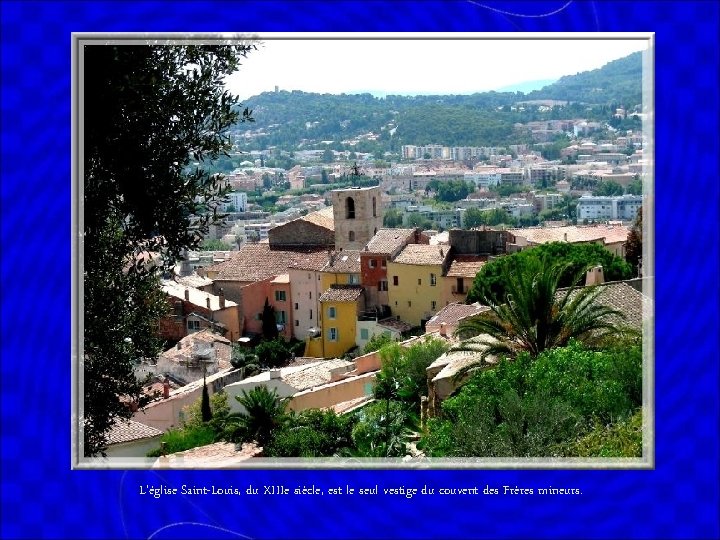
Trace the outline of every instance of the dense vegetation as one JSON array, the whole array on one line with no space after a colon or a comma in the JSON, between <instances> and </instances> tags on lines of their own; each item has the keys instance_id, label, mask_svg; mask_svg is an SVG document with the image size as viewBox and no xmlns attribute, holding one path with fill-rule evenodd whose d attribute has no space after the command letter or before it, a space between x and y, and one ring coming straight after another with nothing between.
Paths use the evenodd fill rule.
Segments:
<instances>
[{"instance_id":1,"label":"dense vegetation","mask_svg":"<svg viewBox=\"0 0 720 540\"><path fill-rule=\"evenodd\" d=\"M552 242L523 250L519 252L494 259L485 264L475 278L467 298L468 302L482 301L484 297L489 297L500 303L505 301L507 277L518 271L528 260L549 261L561 264L567 264L560 279L559 287L568 287L575 284L578 274L589 265L602 265L605 281L614 281L632 278L634 274L630 265L623 259L614 255L603 246L596 244L573 244L565 242Z\"/></svg>"},{"instance_id":2,"label":"dense vegetation","mask_svg":"<svg viewBox=\"0 0 720 540\"><path fill-rule=\"evenodd\" d=\"M640 405L642 401L642 356L639 344L599 351L590 350L575 341L566 347L548 350L533 359L527 352L513 361L503 361L497 367L481 371L472 377L457 394L443 402L441 417L431 419L421 446L428 455L435 456L532 457L567 456L640 457L642 442Z\"/></svg>"},{"instance_id":3,"label":"dense vegetation","mask_svg":"<svg viewBox=\"0 0 720 540\"><path fill-rule=\"evenodd\" d=\"M248 99L247 106L252 109L257 122L253 129L262 130L263 134L242 143L245 150L262 150L275 147L291 150L302 148L314 148L376 153L380 157L384 151L398 154L401 144L421 145L439 143L449 146L503 146L525 142L514 130L514 124L545 120L579 118L609 121L618 129L631 129L639 127L635 117L613 119L616 107L631 109L642 102L641 87L642 66L640 52L627 57L611 62L599 69L564 77L555 83L528 94L520 92L486 92L469 95L399 96L391 95L380 99L368 94L321 94L298 91L266 92ZM520 106L521 102L548 99L568 101L567 105L541 111L532 106ZM364 139L360 136L371 132L379 136L377 140ZM359 137L353 147L342 142ZM548 152L559 151L560 145Z\"/></svg>"}]
</instances>

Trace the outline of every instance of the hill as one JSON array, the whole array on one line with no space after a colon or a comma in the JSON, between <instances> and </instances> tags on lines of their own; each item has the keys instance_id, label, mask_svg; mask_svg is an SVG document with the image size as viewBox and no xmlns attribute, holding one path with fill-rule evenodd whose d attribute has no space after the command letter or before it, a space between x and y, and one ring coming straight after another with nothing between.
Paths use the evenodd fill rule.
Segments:
<instances>
[{"instance_id":1,"label":"hill","mask_svg":"<svg viewBox=\"0 0 720 540\"><path fill-rule=\"evenodd\" d=\"M374 97L370 94L323 94L294 91L266 92L248 99L243 105L251 109L256 123L238 126L245 149L264 149L274 147L290 150L329 147L336 150L349 149L380 154L386 151L397 152L403 144L423 145L437 143L452 146L501 146L526 142L518 139L513 129L514 124L541 120L585 117L602 120L617 106L632 107L641 103L642 66L640 52L612 62L599 69L563 77L554 83L526 94L522 92L486 92L469 95L434 95ZM571 104L546 110L536 107L514 107L516 103L542 100L563 100ZM588 112L588 105L597 108Z\"/></svg>"}]
</instances>

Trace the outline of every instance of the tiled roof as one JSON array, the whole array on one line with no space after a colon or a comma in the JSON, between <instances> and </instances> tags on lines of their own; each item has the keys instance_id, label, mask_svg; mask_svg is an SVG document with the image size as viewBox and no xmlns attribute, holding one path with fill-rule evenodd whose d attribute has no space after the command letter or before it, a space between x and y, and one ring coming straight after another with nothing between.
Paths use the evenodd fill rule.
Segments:
<instances>
[{"instance_id":1,"label":"tiled roof","mask_svg":"<svg viewBox=\"0 0 720 540\"><path fill-rule=\"evenodd\" d=\"M243 443L239 450L236 444L225 442L217 442L212 444L194 448L158 458L153 464L152 468L186 468L190 469L207 468L217 469L226 467L231 468L262 453L262 448L253 443Z\"/></svg>"},{"instance_id":2,"label":"tiled roof","mask_svg":"<svg viewBox=\"0 0 720 540\"><path fill-rule=\"evenodd\" d=\"M509 232L516 237L523 237L529 242L535 244L540 244L550 242L587 242L604 238L606 244L626 241L629 230L629 227L622 225L601 225L552 227L538 228L509 229Z\"/></svg>"},{"instance_id":3,"label":"tiled roof","mask_svg":"<svg viewBox=\"0 0 720 540\"><path fill-rule=\"evenodd\" d=\"M298 219L300 219L328 229L334 231L334 222L333 207L331 206L308 214Z\"/></svg>"},{"instance_id":4,"label":"tiled roof","mask_svg":"<svg viewBox=\"0 0 720 540\"><path fill-rule=\"evenodd\" d=\"M210 293L191 287L186 287L181 284L171 280L163 280L162 285L163 291L170 296L183 300L185 300L185 292L188 292L189 303L204 308L208 309L207 301L210 300L210 310L215 311L220 310L220 297ZM225 304L225 308L234 307L238 305L234 302L226 299Z\"/></svg>"},{"instance_id":5,"label":"tiled roof","mask_svg":"<svg viewBox=\"0 0 720 540\"><path fill-rule=\"evenodd\" d=\"M429 320L427 324L433 326L441 325L443 323L453 326L456 326L459 321L463 319L491 309L489 307L481 305L478 303L470 304L454 303L450 303L439 311L438 313Z\"/></svg>"},{"instance_id":6,"label":"tiled roof","mask_svg":"<svg viewBox=\"0 0 720 540\"><path fill-rule=\"evenodd\" d=\"M418 244L408 244L394 260L393 262L397 263L415 265L442 265L447 257L450 248L447 246L442 246Z\"/></svg>"},{"instance_id":7,"label":"tiled roof","mask_svg":"<svg viewBox=\"0 0 720 540\"><path fill-rule=\"evenodd\" d=\"M281 372L282 380L299 391L310 389L314 387L321 386L331 382L331 370L341 367L349 367L354 366L354 363L343 359L334 359L306 365L308 366L292 372L286 375Z\"/></svg>"},{"instance_id":8,"label":"tiled roof","mask_svg":"<svg viewBox=\"0 0 720 540\"><path fill-rule=\"evenodd\" d=\"M369 253L390 255L394 254L405 245L414 233L415 229L391 229L383 228L378 231L368 243L365 251Z\"/></svg>"},{"instance_id":9,"label":"tiled roof","mask_svg":"<svg viewBox=\"0 0 720 540\"><path fill-rule=\"evenodd\" d=\"M391 317L379 321L376 323L380 326L386 327L401 333L410 331L413 327L409 324L401 320Z\"/></svg>"},{"instance_id":10,"label":"tiled roof","mask_svg":"<svg viewBox=\"0 0 720 540\"><path fill-rule=\"evenodd\" d=\"M178 342L179 347L175 346L163 352L160 356L167 360L180 363L192 359L194 344L198 343L213 344L216 352L215 353L219 369L228 369L231 365L231 342L226 338L214 333L208 329L206 329L187 335Z\"/></svg>"},{"instance_id":11,"label":"tiled roof","mask_svg":"<svg viewBox=\"0 0 720 540\"><path fill-rule=\"evenodd\" d=\"M622 282L610 282L599 285L603 290L598 296L596 301L602 304L617 310L625 315L626 320L615 321L622 325L627 325L636 330L642 330L643 314L644 309L648 316L651 314L653 306L651 299L644 295L629 284ZM577 290L571 293L571 299L577 294ZM557 295L563 294L564 290L560 290Z\"/></svg>"},{"instance_id":12,"label":"tiled roof","mask_svg":"<svg viewBox=\"0 0 720 540\"><path fill-rule=\"evenodd\" d=\"M112 445L150 438L162 435L162 431L158 429L133 420L118 420L111 429L108 435L108 443Z\"/></svg>"},{"instance_id":13,"label":"tiled roof","mask_svg":"<svg viewBox=\"0 0 720 540\"><path fill-rule=\"evenodd\" d=\"M338 273L360 273L360 251L356 250L343 250L339 251L333 252L332 257L332 266L330 263L330 257L322 270L323 272Z\"/></svg>"},{"instance_id":14,"label":"tiled roof","mask_svg":"<svg viewBox=\"0 0 720 540\"><path fill-rule=\"evenodd\" d=\"M448 277L461 277L474 278L486 261L487 257L458 255L453 260L447 274Z\"/></svg>"},{"instance_id":15,"label":"tiled roof","mask_svg":"<svg viewBox=\"0 0 720 540\"><path fill-rule=\"evenodd\" d=\"M319 299L320 302L326 302L330 301L341 302L354 302L360 297L364 289L359 285L333 285L323 292Z\"/></svg>"},{"instance_id":16,"label":"tiled roof","mask_svg":"<svg viewBox=\"0 0 720 540\"><path fill-rule=\"evenodd\" d=\"M212 284L212 280L208 278L194 274L187 276L179 276L174 279L181 285L187 287L201 288Z\"/></svg>"},{"instance_id":17,"label":"tiled roof","mask_svg":"<svg viewBox=\"0 0 720 540\"><path fill-rule=\"evenodd\" d=\"M327 260L327 253L323 250L308 251L302 250L273 250L268 243L245 244L230 260L207 269L208 271L217 271L216 281L227 281L256 282L286 273L288 268L298 268L320 270Z\"/></svg>"}]
</instances>

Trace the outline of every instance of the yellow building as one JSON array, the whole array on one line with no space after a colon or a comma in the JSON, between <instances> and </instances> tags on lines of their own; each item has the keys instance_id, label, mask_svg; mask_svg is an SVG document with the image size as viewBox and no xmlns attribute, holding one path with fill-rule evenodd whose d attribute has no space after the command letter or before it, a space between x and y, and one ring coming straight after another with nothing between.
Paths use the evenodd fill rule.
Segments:
<instances>
[{"instance_id":1,"label":"yellow building","mask_svg":"<svg viewBox=\"0 0 720 540\"><path fill-rule=\"evenodd\" d=\"M440 309L445 306L442 279L449 263L449 247L440 245L408 244L394 260L388 263L387 273L388 283L388 295L392 314L400 317L400 319L414 326L420 326L423 322L428 320Z\"/></svg>"},{"instance_id":2,"label":"yellow building","mask_svg":"<svg viewBox=\"0 0 720 540\"><path fill-rule=\"evenodd\" d=\"M364 307L363 287L356 285L334 285L323 292L319 299L320 305L322 350L320 355L325 358L335 358L341 356L355 345L357 318L358 314Z\"/></svg>"}]
</instances>

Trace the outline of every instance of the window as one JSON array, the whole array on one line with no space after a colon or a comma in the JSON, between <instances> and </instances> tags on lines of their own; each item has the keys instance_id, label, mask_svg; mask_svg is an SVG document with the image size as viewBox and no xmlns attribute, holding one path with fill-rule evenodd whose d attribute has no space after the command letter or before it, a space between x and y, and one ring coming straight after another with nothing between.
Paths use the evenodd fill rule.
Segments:
<instances>
[{"instance_id":1,"label":"window","mask_svg":"<svg viewBox=\"0 0 720 540\"><path fill-rule=\"evenodd\" d=\"M355 235L354 231L349 231L348 238L350 242L353 242L355 239Z\"/></svg>"},{"instance_id":2,"label":"window","mask_svg":"<svg viewBox=\"0 0 720 540\"><path fill-rule=\"evenodd\" d=\"M295 326L298 327L299 325L299 321L297 318L295 321Z\"/></svg>"},{"instance_id":3,"label":"window","mask_svg":"<svg viewBox=\"0 0 720 540\"><path fill-rule=\"evenodd\" d=\"M422 282L421 278L418 278L418 285L419 287L422 283Z\"/></svg>"},{"instance_id":4,"label":"window","mask_svg":"<svg viewBox=\"0 0 720 540\"><path fill-rule=\"evenodd\" d=\"M433 273L431 273L430 276L430 285L432 286L436 286L436 275Z\"/></svg>"},{"instance_id":5,"label":"window","mask_svg":"<svg viewBox=\"0 0 720 540\"><path fill-rule=\"evenodd\" d=\"M373 197L372 200L372 207L373 217L377 217L377 208L376 197Z\"/></svg>"},{"instance_id":6,"label":"window","mask_svg":"<svg viewBox=\"0 0 720 540\"><path fill-rule=\"evenodd\" d=\"M309 292L309 299L312 299L312 292Z\"/></svg>"},{"instance_id":7,"label":"window","mask_svg":"<svg viewBox=\"0 0 720 540\"><path fill-rule=\"evenodd\" d=\"M360 332L360 338L363 340L368 340L369 338L369 332L367 328L363 328Z\"/></svg>"},{"instance_id":8,"label":"window","mask_svg":"<svg viewBox=\"0 0 720 540\"><path fill-rule=\"evenodd\" d=\"M350 274L348 277L348 283L351 284L359 284L360 282L359 275L355 274Z\"/></svg>"},{"instance_id":9,"label":"window","mask_svg":"<svg viewBox=\"0 0 720 540\"><path fill-rule=\"evenodd\" d=\"M398 286L399 282L399 280L398 276L393 276L393 284L394 286Z\"/></svg>"},{"instance_id":10,"label":"window","mask_svg":"<svg viewBox=\"0 0 720 540\"><path fill-rule=\"evenodd\" d=\"M309 317L312 321L313 317L313 311L311 308L309 311Z\"/></svg>"},{"instance_id":11,"label":"window","mask_svg":"<svg viewBox=\"0 0 720 540\"><path fill-rule=\"evenodd\" d=\"M370 268L376 268L376 260L374 259L369 259L368 264Z\"/></svg>"},{"instance_id":12,"label":"window","mask_svg":"<svg viewBox=\"0 0 720 540\"><path fill-rule=\"evenodd\" d=\"M462 294L463 292L464 294L464 282L463 278L457 278L457 292Z\"/></svg>"},{"instance_id":13,"label":"window","mask_svg":"<svg viewBox=\"0 0 720 540\"><path fill-rule=\"evenodd\" d=\"M276 291L275 292L275 300L278 301L286 301L286 291L278 290Z\"/></svg>"},{"instance_id":14,"label":"window","mask_svg":"<svg viewBox=\"0 0 720 540\"><path fill-rule=\"evenodd\" d=\"M436 310L436 301L431 301L431 310L434 311Z\"/></svg>"},{"instance_id":15,"label":"window","mask_svg":"<svg viewBox=\"0 0 720 540\"><path fill-rule=\"evenodd\" d=\"M336 328L330 328L329 331L329 340L332 341L337 341L338 339L338 332Z\"/></svg>"},{"instance_id":16,"label":"window","mask_svg":"<svg viewBox=\"0 0 720 540\"><path fill-rule=\"evenodd\" d=\"M188 330L199 330L200 328L200 321L196 320L188 320L187 322L187 326Z\"/></svg>"},{"instance_id":17,"label":"window","mask_svg":"<svg viewBox=\"0 0 720 540\"><path fill-rule=\"evenodd\" d=\"M335 319L336 317L336 309L334 306L330 306L328 309L328 318L331 319Z\"/></svg>"},{"instance_id":18,"label":"window","mask_svg":"<svg viewBox=\"0 0 720 540\"><path fill-rule=\"evenodd\" d=\"M385 280L380 280L378 286L379 291L387 291L388 289L388 282Z\"/></svg>"},{"instance_id":19,"label":"window","mask_svg":"<svg viewBox=\"0 0 720 540\"><path fill-rule=\"evenodd\" d=\"M277 324L286 324L287 320L286 312L284 311L276 311L275 315Z\"/></svg>"},{"instance_id":20,"label":"window","mask_svg":"<svg viewBox=\"0 0 720 540\"><path fill-rule=\"evenodd\" d=\"M383 259L381 261L381 267L385 268L386 266L386 261L387 260Z\"/></svg>"},{"instance_id":21,"label":"window","mask_svg":"<svg viewBox=\"0 0 720 540\"><path fill-rule=\"evenodd\" d=\"M294 304L294 309L297 310L299 309L299 304L297 303Z\"/></svg>"},{"instance_id":22,"label":"window","mask_svg":"<svg viewBox=\"0 0 720 540\"><path fill-rule=\"evenodd\" d=\"M345 206L345 218L348 219L355 219L355 205L354 200L351 196L346 199Z\"/></svg>"},{"instance_id":23,"label":"window","mask_svg":"<svg viewBox=\"0 0 720 540\"><path fill-rule=\"evenodd\" d=\"M412 304L411 301L408 301L408 307L411 307Z\"/></svg>"}]
</instances>

